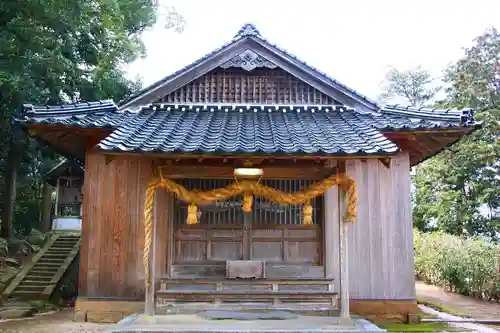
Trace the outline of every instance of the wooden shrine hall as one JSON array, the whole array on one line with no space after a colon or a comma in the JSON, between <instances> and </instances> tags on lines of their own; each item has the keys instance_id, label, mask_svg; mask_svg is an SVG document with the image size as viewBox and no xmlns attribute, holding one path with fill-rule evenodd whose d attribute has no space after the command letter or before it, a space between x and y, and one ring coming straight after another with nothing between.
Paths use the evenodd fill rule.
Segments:
<instances>
[{"instance_id":1,"label":"wooden shrine hall","mask_svg":"<svg viewBox=\"0 0 500 333\"><path fill-rule=\"evenodd\" d=\"M30 134L70 159L84 162L83 208L80 262L79 293L75 313L76 319L96 322L117 321L133 312L144 311L148 314L191 313L205 309L283 309L308 312L321 311L346 318L355 313L368 317L405 318L417 310L414 284L410 168L453 144L479 126L471 109L419 109L394 105L381 106L266 40L253 25L247 24L229 42L198 60L117 104L107 100L54 106L24 105L24 117L17 120Z\"/></svg>"}]
</instances>

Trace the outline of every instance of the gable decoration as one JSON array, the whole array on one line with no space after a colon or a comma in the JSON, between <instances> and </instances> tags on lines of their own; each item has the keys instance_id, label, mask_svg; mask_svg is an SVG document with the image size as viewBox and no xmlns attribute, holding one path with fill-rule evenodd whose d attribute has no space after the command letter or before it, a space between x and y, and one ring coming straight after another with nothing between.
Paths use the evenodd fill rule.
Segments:
<instances>
[{"instance_id":1,"label":"gable decoration","mask_svg":"<svg viewBox=\"0 0 500 333\"><path fill-rule=\"evenodd\" d=\"M154 177L149 184L146 192L144 208L145 226L145 237L144 262L146 287L149 288L150 284L149 263L150 253L153 236L153 211L154 195L157 188L163 188L172 193L179 199L189 204L186 224L196 224L198 220L198 207L218 201L226 200L237 195L243 194L243 203L242 208L244 212L251 212L253 195L263 197L272 202L282 205L292 205L303 204L303 224L312 224L312 207L309 200L325 193L331 187L337 185L347 194L347 207L343 222L347 223L355 221L357 210L356 182L345 174L334 175L315 183L307 189L293 193L288 193L260 184L258 180L247 180L237 181L225 187L208 191L190 190L170 179L164 178L160 168L158 177Z\"/></svg>"}]
</instances>

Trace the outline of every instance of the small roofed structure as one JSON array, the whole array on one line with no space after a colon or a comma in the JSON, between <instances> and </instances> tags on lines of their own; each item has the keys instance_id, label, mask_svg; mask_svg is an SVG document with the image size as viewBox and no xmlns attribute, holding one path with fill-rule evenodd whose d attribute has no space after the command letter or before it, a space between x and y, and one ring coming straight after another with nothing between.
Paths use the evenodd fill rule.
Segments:
<instances>
[{"instance_id":1,"label":"small roofed structure","mask_svg":"<svg viewBox=\"0 0 500 333\"><path fill-rule=\"evenodd\" d=\"M381 106L266 40L253 25L245 25L231 41L182 69L168 76L117 105L109 100L57 106L25 105L25 116L18 120L30 134L62 153L85 163L85 176L79 294L75 311L78 319L92 321L121 319L124 315L143 310L149 315L170 312L190 313L206 309L294 309L298 311L328 311L348 321L351 311L370 318L406 318L417 309L414 281L410 168L453 144L479 127L472 109L419 109L395 105Z\"/></svg>"},{"instance_id":2,"label":"small roofed structure","mask_svg":"<svg viewBox=\"0 0 500 333\"><path fill-rule=\"evenodd\" d=\"M80 163L72 160L63 160L45 175L45 181L55 188L55 194L53 215L52 222L52 230L81 230L83 194L83 186L84 170Z\"/></svg>"}]
</instances>

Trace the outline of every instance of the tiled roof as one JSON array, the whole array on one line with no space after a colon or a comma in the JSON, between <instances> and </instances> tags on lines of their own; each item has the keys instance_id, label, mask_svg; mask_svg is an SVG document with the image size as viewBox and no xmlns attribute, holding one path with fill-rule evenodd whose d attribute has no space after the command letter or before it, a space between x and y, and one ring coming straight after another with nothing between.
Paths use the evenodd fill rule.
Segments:
<instances>
[{"instance_id":1,"label":"tiled roof","mask_svg":"<svg viewBox=\"0 0 500 333\"><path fill-rule=\"evenodd\" d=\"M24 117L16 120L19 122L26 123L53 124L84 128L88 128L117 127L128 119L132 113L128 112L118 112L118 108L112 100L104 100L102 101L77 103L71 104L66 104L58 106L43 106L27 104L23 105L24 113Z\"/></svg>"},{"instance_id":2,"label":"tiled roof","mask_svg":"<svg viewBox=\"0 0 500 333\"><path fill-rule=\"evenodd\" d=\"M399 149L383 135L384 132L426 130L473 127L477 125L474 119L474 112L470 109L418 109L396 105L385 106L378 112L361 112L342 106L310 105L274 105L190 104L152 104L145 106L134 112L129 111L119 112L113 102L108 101L74 104L55 107L25 106L25 117L17 121L27 124L56 124L72 127L99 128L111 128L115 131L98 144L101 149L109 151L126 151L194 153L236 153L342 155L349 154L393 154Z\"/></svg>"},{"instance_id":3,"label":"tiled roof","mask_svg":"<svg viewBox=\"0 0 500 333\"><path fill-rule=\"evenodd\" d=\"M454 108L444 109L417 108L398 105L386 105L380 111L380 117L374 116L374 126L383 131L418 130L447 129L457 127L472 127L480 125L475 121L474 114L474 110L469 108L459 109Z\"/></svg>"},{"instance_id":4,"label":"tiled roof","mask_svg":"<svg viewBox=\"0 0 500 333\"><path fill-rule=\"evenodd\" d=\"M449 108L445 109L441 108L427 108L423 107L417 108L414 107L395 104L396 105L385 105L380 111L386 114L406 117L411 118L416 118L439 124L446 124L446 123L462 125L471 125L475 123L474 114L474 110L470 108L464 108L460 109L454 108Z\"/></svg>"},{"instance_id":5,"label":"tiled roof","mask_svg":"<svg viewBox=\"0 0 500 333\"><path fill-rule=\"evenodd\" d=\"M97 146L106 151L131 151L177 153L210 153L298 154L330 155L361 154L389 154L397 152L398 148L367 121L359 122L360 114L340 106L319 107L260 105L256 106L242 105L172 105L166 104L145 107L134 117L120 126Z\"/></svg>"},{"instance_id":6,"label":"tiled roof","mask_svg":"<svg viewBox=\"0 0 500 333\"><path fill-rule=\"evenodd\" d=\"M376 108L377 104L375 101L336 80L330 76L302 60L293 54L281 48L276 44L272 43L263 37L257 28L252 24L245 24L238 32L231 41L226 43L188 65L152 84L136 94L129 97L124 100L120 101L119 105L124 105L146 92L156 88L171 79L197 66L201 63L229 47L234 43L244 38L254 38L268 46L297 61L302 65L319 75L326 81L333 85L354 95L365 101Z\"/></svg>"}]
</instances>

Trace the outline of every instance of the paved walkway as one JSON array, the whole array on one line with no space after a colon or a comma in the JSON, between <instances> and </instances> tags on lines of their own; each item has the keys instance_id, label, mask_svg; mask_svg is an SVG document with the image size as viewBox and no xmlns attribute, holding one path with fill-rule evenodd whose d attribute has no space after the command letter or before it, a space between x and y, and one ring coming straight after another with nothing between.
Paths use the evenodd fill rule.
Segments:
<instances>
[{"instance_id":1,"label":"paved walkway","mask_svg":"<svg viewBox=\"0 0 500 333\"><path fill-rule=\"evenodd\" d=\"M418 298L422 298L433 301L456 310L462 313L467 314L476 319L496 319L500 318L500 304L498 303L490 302L445 291L441 288L436 286L430 285L417 281L416 284L416 293Z\"/></svg>"}]
</instances>

